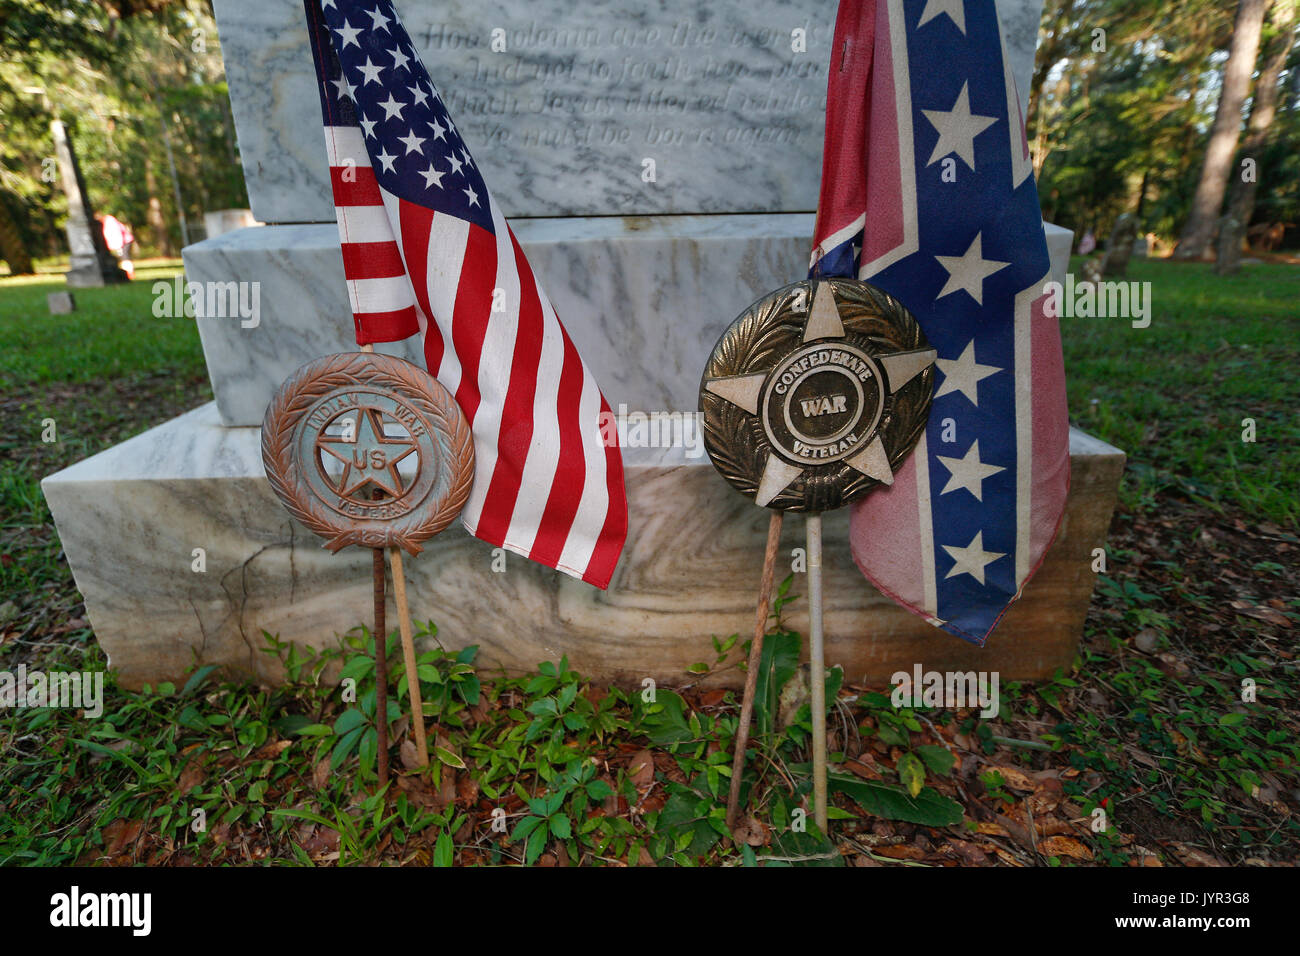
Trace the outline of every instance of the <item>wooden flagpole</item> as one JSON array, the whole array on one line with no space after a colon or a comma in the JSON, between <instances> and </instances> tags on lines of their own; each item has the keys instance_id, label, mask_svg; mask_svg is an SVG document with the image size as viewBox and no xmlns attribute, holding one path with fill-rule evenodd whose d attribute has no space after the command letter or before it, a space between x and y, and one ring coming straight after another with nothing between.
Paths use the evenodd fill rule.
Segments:
<instances>
[{"instance_id":1,"label":"wooden flagpole","mask_svg":"<svg viewBox=\"0 0 1300 956\"><path fill-rule=\"evenodd\" d=\"M412 723L419 767L428 766L426 733L413 638L411 618L407 600L401 548L391 547L390 554L393 576L395 601L397 606L409 697L412 714Z\"/></svg>"},{"instance_id":2,"label":"wooden flagpole","mask_svg":"<svg viewBox=\"0 0 1300 956\"><path fill-rule=\"evenodd\" d=\"M773 511L770 518L766 548L756 611L754 631L748 658L747 671L741 710L734 745L734 753L726 816L727 830L734 830L737 824L739 809L739 799L758 673L760 667L776 558L783 521L783 512Z\"/></svg>"}]
</instances>

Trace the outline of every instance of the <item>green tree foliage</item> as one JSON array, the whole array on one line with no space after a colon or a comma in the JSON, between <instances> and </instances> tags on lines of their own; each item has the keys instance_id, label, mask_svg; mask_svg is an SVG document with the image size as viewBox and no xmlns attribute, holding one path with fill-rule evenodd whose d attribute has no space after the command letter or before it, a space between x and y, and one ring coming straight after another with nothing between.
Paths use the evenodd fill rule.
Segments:
<instances>
[{"instance_id":1,"label":"green tree foliage","mask_svg":"<svg viewBox=\"0 0 1300 956\"><path fill-rule=\"evenodd\" d=\"M181 209L190 223L200 222L205 210L247 206L214 18L207 0L0 0L0 188L0 221L7 215L30 255L41 258L67 251L61 225L66 206L54 166L49 121L58 117L68 124L94 207L130 223L144 252L174 253L181 245L180 222L166 149L170 145L181 197Z\"/></svg>"},{"instance_id":2,"label":"green tree foliage","mask_svg":"<svg viewBox=\"0 0 1300 956\"><path fill-rule=\"evenodd\" d=\"M1081 233L1090 228L1102 238L1121 212L1136 213L1140 230L1170 239L1181 232L1203 163L1233 29L1233 5L1216 0L1047 0L1030 112L1030 140L1039 176L1039 190L1045 218ZM1255 218L1295 222L1300 216L1295 155L1300 151L1297 85L1294 69L1284 75L1269 149L1259 157L1259 193Z\"/></svg>"}]
</instances>

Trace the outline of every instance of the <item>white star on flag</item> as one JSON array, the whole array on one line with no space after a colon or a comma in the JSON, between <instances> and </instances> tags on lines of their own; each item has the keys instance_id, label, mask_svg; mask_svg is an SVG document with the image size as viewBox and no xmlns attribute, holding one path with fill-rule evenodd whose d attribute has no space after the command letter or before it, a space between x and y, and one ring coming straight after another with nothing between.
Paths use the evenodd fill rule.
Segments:
<instances>
[{"instance_id":1,"label":"white star on flag","mask_svg":"<svg viewBox=\"0 0 1300 956\"><path fill-rule=\"evenodd\" d=\"M431 162L428 168L419 174L425 178L426 189L433 186L442 187L441 178L444 174L436 169Z\"/></svg>"},{"instance_id":2,"label":"white star on flag","mask_svg":"<svg viewBox=\"0 0 1300 956\"><path fill-rule=\"evenodd\" d=\"M949 279L936 297L938 299L963 289L979 304L983 305L983 280L1011 264L1007 262L987 260L982 257L982 233L977 233L969 248L962 256L934 256L949 274Z\"/></svg>"},{"instance_id":3,"label":"white star on flag","mask_svg":"<svg viewBox=\"0 0 1300 956\"><path fill-rule=\"evenodd\" d=\"M388 154L386 148L377 156L385 171L392 172L395 170L394 164L396 157Z\"/></svg>"},{"instance_id":4,"label":"white star on flag","mask_svg":"<svg viewBox=\"0 0 1300 956\"><path fill-rule=\"evenodd\" d=\"M935 455L936 459L950 471L950 478L940 494L945 494L964 488L972 493L976 499L982 501L982 480L1007 469L1003 467L985 464L980 461L979 452L979 440L976 439L964 457L958 458Z\"/></svg>"},{"instance_id":5,"label":"white star on flag","mask_svg":"<svg viewBox=\"0 0 1300 956\"><path fill-rule=\"evenodd\" d=\"M965 25L964 0L928 0L917 26L922 26L940 16L945 14L949 16L964 36L966 30Z\"/></svg>"},{"instance_id":6,"label":"white star on flag","mask_svg":"<svg viewBox=\"0 0 1300 956\"><path fill-rule=\"evenodd\" d=\"M369 57L367 57L366 63L360 67L360 71L363 77L363 84L372 82L379 83L379 79L382 68L372 63Z\"/></svg>"},{"instance_id":7,"label":"white star on flag","mask_svg":"<svg viewBox=\"0 0 1300 956\"><path fill-rule=\"evenodd\" d=\"M407 149L405 155L409 155L412 151L423 155L422 146L425 139L415 136L413 130L405 137L398 137L398 141L404 144Z\"/></svg>"},{"instance_id":8,"label":"white star on flag","mask_svg":"<svg viewBox=\"0 0 1300 956\"><path fill-rule=\"evenodd\" d=\"M380 29L387 31L387 24L391 22L388 18L383 15L382 11L376 10L371 11L366 11L368 15L372 18L372 25L371 29L379 30Z\"/></svg>"},{"instance_id":9,"label":"white star on flag","mask_svg":"<svg viewBox=\"0 0 1300 956\"><path fill-rule=\"evenodd\" d=\"M410 58L403 52L399 45L395 50L389 51L393 59L393 69L406 69Z\"/></svg>"},{"instance_id":10,"label":"white star on flag","mask_svg":"<svg viewBox=\"0 0 1300 956\"><path fill-rule=\"evenodd\" d=\"M341 75L331 82L335 87L340 96L346 96L350 99L355 99L355 87L347 80L345 76Z\"/></svg>"},{"instance_id":11,"label":"white star on flag","mask_svg":"<svg viewBox=\"0 0 1300 956\"><path fill-rule=\"evenodd\" d=\"M975 170L974 138L997 121L997 117L984 116L972 114L969 101L969 82L964 84L951 111L930 110L921 111L939 133L939 138L926 166L955 151L971 170Z\"/></svg>"},{"instance_id":12,"label":"white star on flag","mask_svg":"<svg viewBox=\"0 0 1300 956\"><path fill-rule=\"evenodd\" d=\"M363 30L356 28L352 28L346 20L343 25L337 32L342 42L342 48L345 49L349 44L361 47L357 38Z\"/></svg>"},{"instance_id":13,"label":"white star on flag","mask_svg":"<svg viewBox=\"0 0 1300 956\"><path fill-rule=\"evenodd\" d=\"M960 391L978 408L978 382L1004 369L989 365L981 365L976 361L974 341L972 338L958 359L954 360L940 358L936 359L936 364L945 377L935 394L935 400L949 393Z\"/></svg>"},{"instance_id":14,"label":"white star on flag","mask_svg":"<svg viewBox=\"0 0 1300 956\"><path fill-rule=\"evenodd\" d=\"M386 113L385 120L390 119L396 116L400 118L402 109L406 106L395 98L390 91L388 100L378 104Z\"/></svg>"},{"instance_id":15,"label":"white star on flag","mask_svg":"<svg viewBox=\"0 0 1300 956\"><path fill-rule=\"evenodd\" d=\"M949 578L962 573L971 574L981 585L985 584L985 566L1006 555L1003 553L984 551L982 541L982 530L975 535L969 546L963 548L943 544L944 549L954 560L954 565L945 577Z\"/></svg>"}]
</instances>

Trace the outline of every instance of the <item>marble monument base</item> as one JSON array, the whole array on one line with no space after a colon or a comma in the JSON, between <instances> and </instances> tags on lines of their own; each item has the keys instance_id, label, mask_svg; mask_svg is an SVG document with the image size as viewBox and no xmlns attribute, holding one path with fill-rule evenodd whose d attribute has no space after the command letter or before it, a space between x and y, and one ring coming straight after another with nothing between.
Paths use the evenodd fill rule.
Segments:
<instances>
[{"instance_id":1,"label":"marble monument base","mask_svg":"<svg viewBox=\"0 0 1300 956\"><path fill-rule=\"evenodd\" d=\"M514 220L511 226L550 300L613 409L651 412L696 408L703 363L724 330L753 300L806 275L815 216L807 212L790 214L573 217ZM242 229L187 247L183 252L192 298L204 298L196 319L221 421L230 426L259 425L276 388L301 365L327 354L357 348L335 224L270 225ZM1063 282L1072 240L1071 231L1045 224L1053 278ZM421 363L419 337L380 346L378 350Z\"/></svg>"},{"instance_id":2,"label":"marble monument base","mask_svg":"<svg viewBox=\"0 0 1300 956\"><path fill-rule=\"evenodd\" d=\"M215 403L210 403L44 479L42 485L94 631L124 686L178 679L195 663L220 664L228 673L273 682L281 676L275 658L263 653L263 631L306 645L324 647L371 616L370 555L355 548L332 556L281 508L262 471L259 428L222 426ZM493 549L454 525L406 563L413 616L435 622L444 647L479 645L481 666L519 672L567 654L573 667L594 680L682 682L691 663L713 659L710 636L749 635L769 513L730 490L703 456L691 459L681 447L626 449L625 459L631 529L609 591L601 591L511 554L496 572ZM1124 461L1123 453L1081 432L1071 431L1072 487L1062 530L1039 572L983 650L946 635L882 597L858 572L849 555L847 510L827 515L824 524L827 660L844 665L850 680L880 683L919 662L929 669L998 670L1003 679L1042 678L1072 663L1094 583L1092 549L1103 546ZM795 518L786 522L778 578L787 574L791 550L802 545L803 522ZM785 611L789 625L806 633L806 601L797 600ZM743 675L733 667L713 679L738 686ZM792 593L804 594L803 575L796 575ZM196 570L196 549L202 549L203 570Z\"/></svg>"}]
</instances>

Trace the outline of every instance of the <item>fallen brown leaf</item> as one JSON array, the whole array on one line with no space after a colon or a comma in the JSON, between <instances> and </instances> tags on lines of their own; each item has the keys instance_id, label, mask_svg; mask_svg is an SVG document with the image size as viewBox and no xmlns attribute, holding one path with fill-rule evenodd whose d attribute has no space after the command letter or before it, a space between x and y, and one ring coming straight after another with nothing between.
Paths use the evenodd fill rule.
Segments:
<instances>
[{"instance_id":1,"label":"fallen brown leaf","mask_svg":"<svg viewBox=\"0 0 1300 956\"><path fill-rule=\"evenodd\" d=\"M655 769L655 755L647 748L634 753L627 766L628 777L639 792L644 792L654 781Z\"/></svg>"},{"instance_id":2,"label":"fallen brown leaf","mask_svg":"<svg viewBox=\"0 0 1300 956\"><path fill-rule=\"evenodd\" d=\"M974 844L966 841L955 839L948 839L947 846L965 865L984 865L988 862L986 854Z\"/></svg>"},{"instance_id":3,"label":"fallen brown leaf","mask_svg":"<svg viewBox=\"0 0 1300 956\"><path fill-rule=\"evenodd\" d=\"M1038 784L1023 771L1017 768L1009 766L990 766L989 770L998 772L1008 787L1015 790L1025 792L1032 792L1038 789Z\"/></svg>"},{"instance_id":4,"label":"fallen brown leaf","mask_svg":"<svg viewBox=\"0 0 1300 956\"><path fill-rule=\"evenodd\" d=\"M926 851L914 846L906 844L877 847L875 851L878 855L894 859L906 859L917 860L924 859L927 855Z\"/></svg>"},{"instance_id":5,"label":"fallen brown leaf","mask_svg":"<svg viewBox=\"0 0 1300 956\"><path fill-rule=\"evenodd\" d=\"M419 761L419 755L415 744L412 740L408 739L402 741L399 750L399 754L402 765L409 770L413 770L420 766Z\"/></svg>"},{"instance_id":6,"label":"fallen brown leaf","mask_svg":"<svg viewBox=\"0 0 1300 956\"><path fill-rule=\"evenodd\" d=\"M1089 848L1074 838L1066 836L1051 836L1040 841L1038 847L1039 852L1045 856L1067 856L1075 859L1092 860L1094 855Z\"/></svg>"},{"instance_id":7,"label":"fallen brown leaf","mask_svg":"<svg viewBox=\"0 0 1300 956\"><path fill-rule=\"evenodd\" d=\"M205 777L201 759L191 758L183 769L178 782L179 794L184 795L202 783Z\"/></svg>"},{"instance_id":8,"label":"fallen brown leaf","mask_svg":"<svg viewBox=\"0 0 1300 956\"><path fill-rule=\"evenodd\" d=\"M737 844L746 844L752 847L765 846L770 842L770 831L763 823L752 816L747 815L742 817L732 831L732 835Z\"/></svg>"},{"instance_id":9,"label":"fallen brown leaf","mask_svg":"<svg viewBox=\"0 0 1300 956\"><path fill-rule=\"evenodd\" d=\"M1225 865L1223 862L1196 848L1180 843L1173 843L1169 846L1181 862L1190 867L1221 867Z\"/></svg>"},{"instance_id":10,"label":"fallen brown leaf","mask_svg":"<svg viewBox=\"0 0 1300 956\"><path fill-rule=\"evenodd\" d=\"M102 833L104 844L104 855L109 856L116 856L129 843L133 843L138 837L143 827L143 821L135 821L119 818L104 827Z\"/></svg>"}]
</instances>

